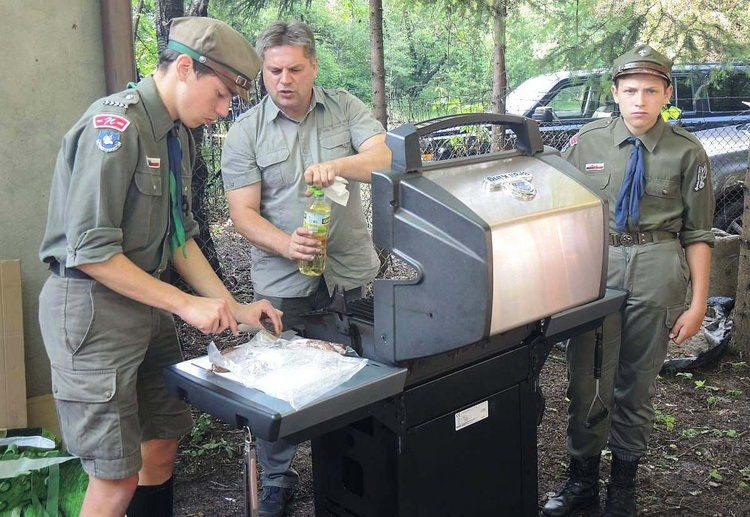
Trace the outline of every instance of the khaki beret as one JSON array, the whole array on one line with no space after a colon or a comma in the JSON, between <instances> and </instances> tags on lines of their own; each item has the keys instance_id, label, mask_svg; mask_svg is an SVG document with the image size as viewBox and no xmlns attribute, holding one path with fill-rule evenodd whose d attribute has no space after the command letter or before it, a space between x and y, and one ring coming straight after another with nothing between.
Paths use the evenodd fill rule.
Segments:
<instances>
[{"instance_id":1,"label":"khaki beret","mask_svg":"<svg viewBox=\"0 0 750 517\"><path fill-rule=\"evenodd\" d=\"M261 68L262 62L252 45L239 33L227 24L219 20L205 17L178 17L171 20L168 48L187 55L212 69L236 95L248 99L254 80Z\"/></svg>"},{"instance_id":2,"label":"khaki beret","mask_svg":"<svg viewBox=\"0 0 750 517\"><path fill-rule=\"evenodd\" d=\"M673 61L667 57L646 44L638 44L633 49L619 57L614 62L612 72L612 79L631 74L646 74L655 75L665 79L671 85L671 72Z\"/></svg>"}]
</instances>

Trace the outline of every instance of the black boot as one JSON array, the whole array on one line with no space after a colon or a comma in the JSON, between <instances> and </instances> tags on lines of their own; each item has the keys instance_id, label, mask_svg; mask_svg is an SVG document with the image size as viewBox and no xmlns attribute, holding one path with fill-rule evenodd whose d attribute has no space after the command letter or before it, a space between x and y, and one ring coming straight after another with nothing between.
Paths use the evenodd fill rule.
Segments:
<instances>
[{"instance_id":1,"label":"black boot","mask_svg":"<svg viewBox=\"0 0 750 517\"><path fill-rule=\"evenodd\" d=\"M557 495L549 499L542 510L543 515L550 517L562 517L571 516L581 510L598 507L599 497L599 475L600 455L582 460L571 458L569 470L569 478L563 488Z\"/></svg>"},{"instance_id":2,"label":"black boot","mask_svg":"<svg viewBox=\"0 0 750 517\"><path fill-rule=\"evenodd\" d=\"M636 476L639 460L629 461L622 460L613 454L613 459L611 471L610 482L607 489L607 496L605 512L605 517L636 517L636 501L635 490Z\"/></svg>"}]
</instances>

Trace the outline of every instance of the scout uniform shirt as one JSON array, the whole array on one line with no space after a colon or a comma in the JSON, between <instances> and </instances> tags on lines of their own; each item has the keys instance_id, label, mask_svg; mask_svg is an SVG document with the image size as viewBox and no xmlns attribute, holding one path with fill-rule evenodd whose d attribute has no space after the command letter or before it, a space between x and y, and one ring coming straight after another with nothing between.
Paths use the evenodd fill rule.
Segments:
<instances>
[{"instance_id":1,"label":"scout uniform shirt","mask_svg":"<svg viewBox=\"0 0 750 517\"><path fill-rule=\"evenodd\" d=\"M640 203L639 232L666 231L678 234L683 247L693 242L706 242L713 247L714 237L711 230L715 204L708 158L700 143L693 135L681 128L666 123L659 116L655 126L639 137L644 146L645 176L646 180L645 191ZM562 156L585 174L591 187L609 202L610 219L609 226L610 233L618 233L615 223L615 207L632 147L626 140L631 135L623 120L619 118L595 121L586 125L571 139L570 146ZM624 231L635 232L630 219Z\"/></svg>"},{"instance_id":2,"label":"scout uniform shirt","mask_svg":"<svg viewBox=\"0 0 750 517\"><path fill-rule=\"evenodd\" d=\"M176 126L159 95L153 77L143 78L135 89L126 90L95 102L65 136L57 160L52 186L46 230L39 254L44 263L56 261L69 268L84 264L104 262L117 254L122 253L144 271L157 275L165 269L169 255L168 231L170 226L169 164L167 148L167 135ZM179 123L179 137L182 148L182 206L186 240L196 235L199 229L190 212L192 163L195 155L193 139Z\"/></svg>"},{"instance_id":3,"label":"scout uniform shirt","mask_svg":"<svg viewBox=\"0 0 750 517\"><path fill-rule=\"evenodd\" d=\"M263 217L288 235L302 225L304 210L311 200L305 196L304 170L311 165L355 154L361 144L372 137L385 131L361 100L342 90L329 90L314 86L311 107L300 122L290 120L273 102L270 95L238 119L229 130L222 153L222 173L224 188L228 191L261 182L260 212ZM330 295L336 284L346 290L362 286L373 280L380 266L362 209L359 181L350 181L347 187L350 193L346 207L333 202L327 249L327 264L324 276ZM308 296L316 291L320 278L300 274L296 261L253 247L251 257L255 291L262 295L288 298Z\"/></svg>"}]
</instances>

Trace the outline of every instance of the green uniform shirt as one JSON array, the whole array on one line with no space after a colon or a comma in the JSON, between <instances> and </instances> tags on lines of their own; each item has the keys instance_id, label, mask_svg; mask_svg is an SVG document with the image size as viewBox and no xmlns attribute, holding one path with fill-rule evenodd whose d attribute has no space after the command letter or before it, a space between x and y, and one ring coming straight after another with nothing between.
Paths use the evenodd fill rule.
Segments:
<instances>
[{"instance_id":1,"label":"green uniform shirt","mask_svg":"<svg viewBox=\"0 0 750 517\"><path fill-rule=\"evenodd\" d=\"M122 253L144 271L158 275L166 266L169 255L167 233L170 225L169 208L169 163L167 149L167 134L175 125L159 95L153 79L150 75L142 80L135 89L126 90L95 102L65 136L57 159L51 190L46 230L39 255L44 262L56 260L67 267L75 267L83 264L104 262L117 254ZM197 235L198 227L190 213L191 193L191 173L195 152L192 138L180 123L179 134L182 147L182 202L186 239Z\"/></svg>"},{"instance_id":2,"label":"green uniform shirt","mask_svg":"<svg viewBox=\"0 0 750 517\"><path fill-rule=\"evenodd\" d=\"M713 247L714 237L711 229L715 204L711 178L710 164L704 149L696 137L683 129L666 123L659 117L655 126L640 137L644 147L646 186L640 205L640 232L663 231L678 233L683 246L696 242L705 242ZM585 125L571 140L571 145L563 154L564 158L584 173L590 181L590 186L609 202L610 217L609 228L612 233L618 233L615 223L615 207L632 147L626 140L631 135L623 120L619 118L599 120ZM627 231L636 231L629 219Z\"/></svg>"},{"instance_id":3,"label":"green uniform shirt","mask_svg":"<svg viewBox=\"0 0 750 517\"><path fill-rule=\"evenodd\" d=\"M260 214L283 232L289 234L302 225L304 209L311 200L304 195L307 187L303 172L311 165L355 154L364 141L385 131L362 101L342 90L331 90L315 87L310 108L301 121L292 121L284 115L268 96L237 120L228 131L222 154L222 172L224 188L228 191L261 182ZM362 209L359 182L350 181L348 185L350 196L346 207L332 203L330 234L327 244L327 265L324 276L330 291L336 285L349 289L365 285L375 277L379 264ZM275 297L301 297L310 295L318 289L319 278L299 274L297 262L254 247L251 254L254 289L259 294Z\"/></svg>"}]
</instances>

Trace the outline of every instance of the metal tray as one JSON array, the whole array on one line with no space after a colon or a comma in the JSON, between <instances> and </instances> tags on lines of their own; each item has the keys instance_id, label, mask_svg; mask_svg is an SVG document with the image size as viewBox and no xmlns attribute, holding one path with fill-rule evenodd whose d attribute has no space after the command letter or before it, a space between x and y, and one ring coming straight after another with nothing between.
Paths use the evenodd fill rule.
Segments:
<instances>
[{"instance_id":1,"label":"metal tray","mask_svg":"<svg viewBox=\"0 0 750 517\"><path fill-rule=\"evenodd\" d=\"M299 443L362 418L368 414L368 407L403 391L408 369L389 366L369 360L367 365L346 382L328 392L318 399L296 410L286 402L244 385L224 374L211 372L207 355L166 367L164 373L168 391L182 400L224 422L240 428L249 427L253 435L271 441L283 438L293 443Z\"/></svg>"}]
</instances>

